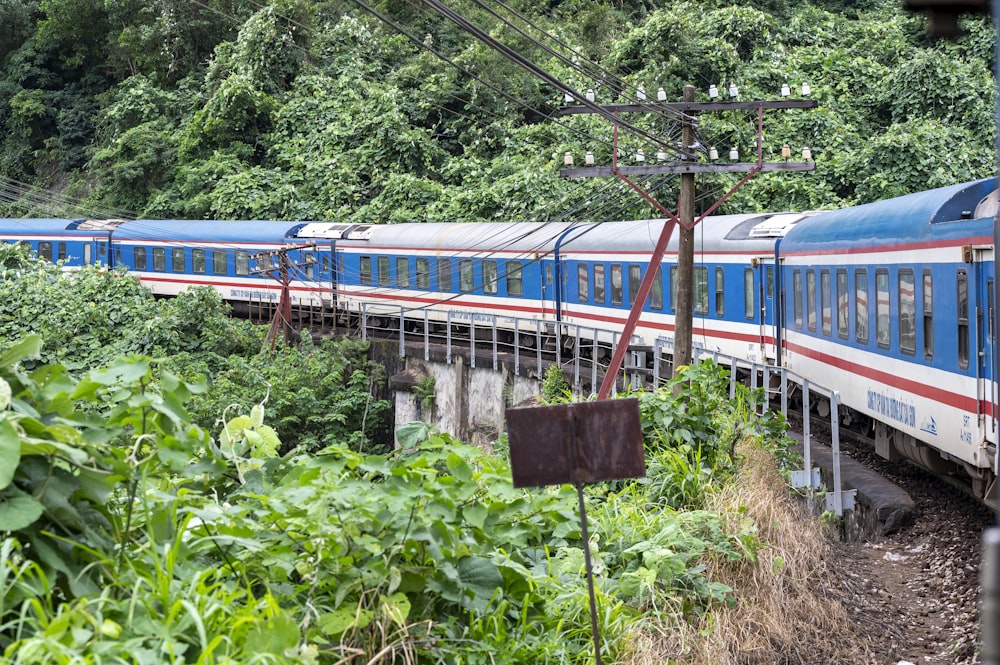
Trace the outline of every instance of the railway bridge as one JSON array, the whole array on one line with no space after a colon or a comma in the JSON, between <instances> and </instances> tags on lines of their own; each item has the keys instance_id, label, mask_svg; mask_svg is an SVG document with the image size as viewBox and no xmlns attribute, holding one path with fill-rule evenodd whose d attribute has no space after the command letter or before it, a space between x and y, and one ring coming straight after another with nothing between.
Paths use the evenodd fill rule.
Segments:
<instances>
[{"instance_id":1,"label":"railway bridge","mask_svg":"<svg viewBox=\"0 0 1000 665\"><path fill-rule=\"evenodd\" d=\"M538 401L543 379L551 366L558 366L575 396L590 396L604 379L610 357L621 341L614 332L563 324L543 330L535 321L513 321L503 315L480 315L475 319L451 317L443 324L417 323L402 309L393 317L380 310L377 316L362 315L338 333L372 341L372 358L385 367L390 376L389 389L396 427L417 420L427 422L471 444L488 448L505 429L505 409ZM823 454L822 468L813 465L809 419L804 417L804 431L798 438L803 444L803 469L793 474L793 485L814 490L824 483L832 489L826 493L825 508L841 515L854 509L855 489L844 490L839 450L838 393L799 379L801 404L825 403L830 426L832 448ZM672 376L672 338L657 339L652 347L631 341L615 391L654 389ZM784 369L720 355L695 343L694 358L710 358L735 370L731 372L730 395L735 395L738 380L753 388L766 385L773 403L787 414L789 407L788 381ZM859 529L868 530L885 519L879 506ZM612 342L600 341L605 333Z\"/></svg>"}]
</instances>

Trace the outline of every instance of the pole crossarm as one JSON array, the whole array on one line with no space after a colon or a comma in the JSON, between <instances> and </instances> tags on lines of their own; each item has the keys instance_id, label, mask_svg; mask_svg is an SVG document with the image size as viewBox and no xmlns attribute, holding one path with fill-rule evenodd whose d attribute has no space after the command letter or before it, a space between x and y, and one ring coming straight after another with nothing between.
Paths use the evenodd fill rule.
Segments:
<instances>
[{"instance_id":1,"label":"pole crossarm","mask_svg":"<svg viewBox=\"0 0 1000 665\"><path fill-rule=\"evenodd\" d=\"M614 176L624 182L667 218L654 248L622 333L623 344L614 353L598 394L599 400L608 398L613 387L630 339L641 318L643 307L670 239L676 227L680 227L677 255L677 299L674 323L674 363L683 365L691 361L691 336L693 321L691 297L693 276L694 228L754 176L763 172L799 172L816 170L816 165L804 150L807 161L788 161L787 144L783 150L784 162L764 162L763 119L765 109L816 108L816 100L798 100L694 103L694 87L689 85L684 87L684 101L680 103L605 105L599 109L606 118L609 112L614 121L613 130L612 162L610 166L560 169L560 177L577 178ZM681 112L683 119L681 160L634 166L618 166L618 117L622 112ZM750 162L704 163L698 161L693 150L696 143L694 130L700 112L734 109L757 111L756 159ZM695 213L695 173L743 172L743 177L698 217ZM627 176L681 174L677 213L672 213ZM565 107L561 114L594 113L595 104Z\"/></svg>"},{"instance_id":2,"label":"pole crossarm","mask_svg":"<svg viewBox=\"0 0 1000 665\"><path fill-rule=\"evenodd\" d=\"M802 100L755 101L709 102L668 102L602 105L593 104L565 106L559 110L560 115L589 114L597 113L607 117L607 111L613 114L622 113L649 113L654 112L685 113L709 111L742 110L775 109L803 109L816 108L818 104L817 100L804 99Z\"/></svg>"},{"instance_id":3,"label":"pole crossarm","mask_svg":"<svg viewBox=\"0 0 1000 665\"><path fill-rule=\"evenodd\" d=\"M740 162L728 164L695 163L657 164L634 166L601 166L560 169L559 176L566 178L581 178L613 176L619 174L630 176L640 176L662 174L693 173L711 173L734 172L745 173L753 171L760 172L794 172L813 171L816 167L815 162L785 162Z\"/></svg>"}]
</instances>

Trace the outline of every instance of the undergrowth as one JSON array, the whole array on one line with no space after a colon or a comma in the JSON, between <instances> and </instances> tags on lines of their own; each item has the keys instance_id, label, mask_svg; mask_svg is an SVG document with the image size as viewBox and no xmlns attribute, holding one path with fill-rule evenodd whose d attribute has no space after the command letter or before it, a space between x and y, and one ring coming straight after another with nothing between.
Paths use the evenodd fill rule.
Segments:
<instances>
[{"instance_id":1,"label":"undergrowth","mask_svg":"<svg viewBox=\"0 0 1000 665\"><path fill-rule=\"evenodd\" d=\"M684 370L676 385L640 398L648 464L646 478L586 487L591 542L582 542L576 492L568 486L528 490L513 488L505 454L486 454L417 422L398 432L403 448L390 454L365 454L341 441L309 451L274 426L272 402L229 409L211 434L193 424L184 404L207 386L178 378L160 363L141 357L125 358L77 379L58 366L21 367L43 347L34 337L0 355L0 518L6 529L0 542L0 651L9 663L484 663L589 663L593 657L583 548L593 556L603 656L610 662L630 662L643 635L695 635L740 610L746 598L743 577L776 566L767 530L728 488L743 479L749 457L739 443L750 439L769 456L784 449L780 422L751 418L761 395L746 390L734 401L718 391L728 384L723 371L707 362Z\"/></svg>"}]
</instances>

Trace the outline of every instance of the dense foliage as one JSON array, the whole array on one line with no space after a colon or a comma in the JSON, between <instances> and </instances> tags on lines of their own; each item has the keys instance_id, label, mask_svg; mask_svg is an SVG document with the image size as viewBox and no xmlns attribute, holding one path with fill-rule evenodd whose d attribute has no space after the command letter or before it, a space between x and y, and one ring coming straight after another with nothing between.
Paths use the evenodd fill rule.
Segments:
<instances>
[{"instance_id":1,"label":"dense foliage","mask_svg":"<svg viewBox=\"0 0 1000 665\"><path fill-rule=\"evenodd\" d=\"M72 371L105 366L124 356L139 355L155 358L163 367L187 381L210 380L210 387L189 405L193 420L207 430L229 414L248 412L256 404L266 403L274 418L273 425L284 441L309 449L335 442L350 442L356 447L371 447L373 434L383 427L388 404L372 398L372 383L385 382L384 371L366 359L367 344L350 340L312 344L310 334L302 335L304 343L296 348L280 346L274 353L262 354L264 328L229 316L229 308L211 288L192 288L171 299L154 299L151 293L127 272L89 265L69 273L46 261L33 258L25 246L0 244L0 349L33 332L42 339L37 355L23 361L25 367L57 363Z\"/></svg>"},{"instance_id":2,"label":"dense foliage","mask_svg":"<svg viewBox=\"0 0 1000 665\"><path fill-rule=\"evenodd\" d=\"M678 474L652 463L647 481L587 488L593 540L582 543L575 491L568 487L529 491L513 489L505 455L484 453L417 424L401 432L404 449L393 455L363 455L337 444L312 454L277 454L281 444L261 404L208 431L192 424L183 404L205 388L180 379L144 357L131 357L76 379L61 365L24 366L42 350L40 338L29 337L0 354L0 516L6 529L0 544L0 651L9 663L307 663L362 662L585 663L591 658L583 546L594 555L605 654L613 660L639 628L652 620L668 625L736 601L734 590L709 578L712 562L755 562L760 545L752 524L707 511L684 478L693 473L702 477L698 491L736 471L737 461L726 451L734 428L760 442L763 432L703 386L725 385L724 372L709 363L689 370L676 379L688 398L661 397L643 409L652 461L668 443L655 433L669 409L677 425L726 443L712 452L717 467L701 469L696 449L679 449L689 468Z\"/></svg>"},{"instance_id":3,"label":"dense foliage","mask_svg":"<svg viewBox=\"0 0 1000 665\"><path fill-rule=\"evenodd\" d=\"M0 12L0 193L8 215L138 215L172 218L269 218L380 222L550 219L560 216L615 219L649 215L649 205L607 179L569 180L559 178L563 152L594 151L600 164L610 161L611 130L607 121L591 115L558 116L563 95L425 6L382 0L371 5L394 25L379 20L358 2L285 0L264 4L242 0L5 0ZM591 3L574 0L539 5L522 1L492 9L522 29L521 34L475 3L462 1L451 6L576 90L594 89L602 103L631 99L638 84L679 101L683 84L694 84L706 102L708 84L738 83L742 99L776 99L781 83L809 83L820 108L767 113L764 157L778 160L782 143L813 149L816 173L759 175L726 203L722 211L805 209L868 201L993 174L994 168L993 78L990 69L994 33L987 19L962 19L968 34L956 41L934 42L924 35L922 17L904 12L897 0L822 2L688 0L657 7L644 2ZM700 145L754 152L755 114L703 113L697 135ZM671 141L679 140L676 120L660 114L635 114L627 120ZM699 207L705 207L735 183L733 175L700 176ZM663 176L643 182L669 207L676 196L676 180ZM622 156L657 149L624 131ZM553 36L541 49L542 29Z\"/></svg>"}]
</instances>

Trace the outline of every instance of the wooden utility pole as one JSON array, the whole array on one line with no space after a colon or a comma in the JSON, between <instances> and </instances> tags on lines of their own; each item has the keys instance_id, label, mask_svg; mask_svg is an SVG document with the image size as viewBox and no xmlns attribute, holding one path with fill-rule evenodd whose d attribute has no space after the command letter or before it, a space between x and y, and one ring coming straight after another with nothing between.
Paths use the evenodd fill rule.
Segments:
<instances>
[{"instance_id":1,"label":"wooden utility pole","mask_svg":"<svg viewBox=\"0 0 1000 665\"><path fill-rule=\"evenodd\" d=\"M694 102L694 87L689 85L684 88L684 101L677 103L664 102L597 106L591 102L578 106L565 107L560 112L565 115L600 112L605 116L636 112L681 114L683 121L681 159L673 163L644 164L635 166L619 166L617 159L618 147L616 123L612 151L612 165L608 167L589 166L581 168L564 168L559 173L564 177L586 177L615 176L627 184L665 216L666 221L622 333L623 343L617 347L598 395L598 399L605 399L609 394L648 295L674 226L681 226L679 242L674 344L673 352L674 366L691 363L692 355L694 228L754 175L762 172L815 170L815 163L806 158L800 162L789 161L787 157L782 162L763 162L763 114L765 109L816 108L816 101L807 99L751 102L729 101ZM748 110L758 111L756 162L702 163L694 160L695 128L698 112ZM717 173L742 172L745 176L697 218L695 214L695 173ZM681 181L678 202L678 214L674 214L628 178L629 176L680 173ZM807 86L803 84L803 95L808 94ZM572 95L574 91L566 89L564 93Z\"/></svg>"},{"instance_id":2,"label":"wooden utility pole","mask_svg":"<svg viewBox=\"0 0 1000 665\"><path fill-rule=\"evenodd\" d=\"M693 173L681 173L677 215L680 225L677 266L677 299L675 305L675 327L673 357L673 367L690 364L692 351L693 305L693 287L695 199L695 177ZM693 147L695 141L695 117L693 113L686 116L682 128L682 148L685 152L685 159L694 160ZM693 102L695 90L693 85L686 85L683 90L683 102Z\"/></svg>"},{"instance_id":3,"label":"wooden utility pole","mask_svg":"<svg viewBox=\"0 0 1000 665\"><path fill-rule=\"evenodd\" d=\"M257 263L259 267L251 272L255 274L267 274L281 285L280 298L269 329L264 342L264 347L268 349L273 353L280 330L286 344L290 344L296 334L292 322L291 292L290 288L294 275L300 271L300 267L292 262L288 252L294 250L315 249L317 245L302 245L254 254L250 258Z\"/></svg>"}]
</instances>

